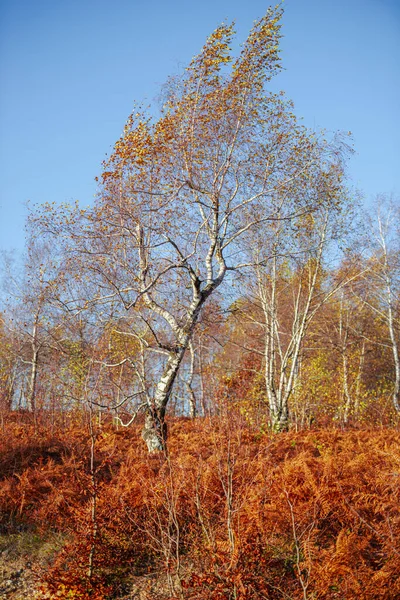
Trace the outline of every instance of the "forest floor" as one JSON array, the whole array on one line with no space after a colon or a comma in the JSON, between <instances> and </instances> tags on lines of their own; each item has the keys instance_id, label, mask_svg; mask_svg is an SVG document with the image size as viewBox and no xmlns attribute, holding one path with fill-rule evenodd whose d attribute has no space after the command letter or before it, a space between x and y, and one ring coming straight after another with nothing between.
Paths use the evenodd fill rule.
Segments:
<instances>
[{"instance_id":1,"label":"forest floor","mask_svg":"<svg viewBox=\"0 0 400 600\"><path fill-rule=\"evenodd\" d=\"M26 566L27 561L22 559L20 560L13 560L0 555L0 598L14 600L26 600L35 598L37 589L31 568Z\"/></svg>"},{"instance_id":2,"label":"forest floor","mask_svg":"<svg viewBox=\"0 0 400 600\"><path fill-rule=\"evenodd\" d=\"M12 600L29 600L35 598L38 588L38 574L49 563L61 546L60 536L53 536L52 540L43 538L31 532L0 535L0 598Z\"/></svg>"},{"instance_id":3,"label":"forest floor","mask_svg":"<svg viewBox=\"0 0 400 600\"><path fill-rule=\"evenodd\" d=\"M62 537L54 534L43 538L30 532L19 534L13 534L0 536L0 600L39 600L61 596L46 595L41 582L44 574L57 553L62 547L64 542ZM123 585L117 593L111 596L120 600L154 600L168 596L168 583L164 574L155 573L142 576L125 576ZM76 597L71 593L71 599Z\"/></svg>"},{"instance_id":4,"label":"forest floor","mask_svg":"<svg viewBox=\"0 0 400 600\"><path fill-rule=\"evenodd\" d=\"M0 436L0 597L9 600L59 599L64 600L172 600L398 600L400 596L400 436L397 428L355 429L317 429L273 435L253 429L237 414L225 420L170 419L168 453L149 456L140 437L140 426L117 431L111 424L86 423L73 418L59 423L31 423L12 418L4 422Z\"/></svg>"}]
</instances>

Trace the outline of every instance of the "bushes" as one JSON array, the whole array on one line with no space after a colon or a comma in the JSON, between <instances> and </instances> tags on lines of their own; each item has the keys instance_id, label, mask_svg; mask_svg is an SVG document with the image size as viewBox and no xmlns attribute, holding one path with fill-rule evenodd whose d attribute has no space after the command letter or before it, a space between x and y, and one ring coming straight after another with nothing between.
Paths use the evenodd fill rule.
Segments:
<instances>
[{"instance_id":1,"label":"bushes","mask_svg":"<svg viewBox=\"0 0 400 600\"><path fill-rule=\"evenodd\" d=\"M44 590L51 597L80 598L117 598L129 584L143 585L143 598L181 597L191 600L290 598L347 599L400 598L400 438L395 430L318 430L270 437L252 432L236 414L229 419L215 423L205 420L174 420L170 427L169 455L147 456L135 429L116 432L109 424L96 431L94 474L90 468L90 437L85 428L74 426L48 433L45 428L5 424L1 456L0 507L3 529L11 532L22 527L43 532L60 531L68 540L47 574L42 574ZM156 574L157 589L151 590L149 573ZM88 568L91 551L93 568L90 574ZM93 497L96 509L93 521Z\"/></svg>"}]
</instances>

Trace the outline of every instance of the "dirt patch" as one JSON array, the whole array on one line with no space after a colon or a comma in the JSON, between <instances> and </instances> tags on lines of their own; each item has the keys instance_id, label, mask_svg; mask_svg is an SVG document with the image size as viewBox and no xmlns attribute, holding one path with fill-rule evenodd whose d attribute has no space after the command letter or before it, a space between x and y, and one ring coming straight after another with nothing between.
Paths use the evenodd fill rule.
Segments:
<instances>
[{"instance_id":1,"label":"dirt patch","mask_svg":"<svg viewBox=\"0 0 400 600\"><path fill-rule=\"evenodd\" d=\"M23 532L18 534L0 535L0 599L15 600L34 600L37 596L40 583L39 572L51 563L57 553L65 543L65 536L56 533L44 536L39 535L33 532Z\"/></svg>"},{"instance_id":2,"label":"dirt patch","mask_svg":"<svg viewBox=\"0 0 400 600\"><path fill-rule=\"evenodd\" d=\"M37 587L38 585L36 577L30 565L21 561L8 561L0 557L0 598L12 600L33 600L37 595Z\"/></svg>"}]
</instances>

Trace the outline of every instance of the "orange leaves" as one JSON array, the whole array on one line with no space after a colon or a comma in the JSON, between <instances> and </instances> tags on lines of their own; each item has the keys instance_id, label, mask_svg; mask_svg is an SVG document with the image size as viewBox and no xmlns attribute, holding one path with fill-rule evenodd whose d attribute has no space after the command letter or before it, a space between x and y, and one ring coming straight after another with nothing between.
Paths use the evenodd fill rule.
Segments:
<instances>
[{"instance_id":1,"label":"orange leaves","mask_svg":"<svg viewBox=\"0 0 400 600\"><path fill-rule=\"evenodd\" d=\"M122 137L115 145L113 156L106 162L102 182L122 181L126 168L130 177L151 176L161 179L169 176L169 170L176 173L176 168L183 168L187 171L208 168L208 160L220 156L220 149L213 155L214 147L220 148L231 143L237 119L250 122L256 126L259 116L256 107L266 100L262 85L266 79L270 79L279 69L278 49L281 9L268 9L267 14L257 22L244 45L240 57L235 61L230 75L226 66L232 62L231 45L234 29L234 24L223 24L210 35L200 53L194 57L182 77L170 79L166 87L167 97L161 117L157 120L150 120L141 109L135 109L126 124ZM220 167L215 164L214 171Z\"/></svg>"},{"instance_id":2,"label":"orange leaves","mask_svg":"<svg viewBox=\"0 0 400 600\"><path fill-rule=\"evenodd\" d=\"M185 599L224 598L234 593L243 600L274 599L303 597L301 582L307 586L309 596L329 600L340 597L391 600L399 593L400 523L398 516L399 488L398 476L400 440L395 430L334 431L328 430L284 434L278 437L256 436L235 413L213 422L202 420L176 420L171 423L169 457L146 455L136 431L117 431L106 425L99 432L96 444L96 470L98 481L98 555L93 582L87 581L85 574L86 557L91 543L88 463L88 436L84 429L74 426L66 430L57 426L52 437L42 428L34 437L29 426L22 429L5 422L1 461L3 472L10 473L6 465L18 467L19 475L0 480L0 508L5 528L22 523L45 529L56 527L69 534L69 544L51 569L52 589L68 592L80 588L83 598L89 598L89 587L95 583L99 591L106 582L113 588L113 572L117 586L126 571L138 577L149 570L156 573L158 581L175 572L179 561ZM167 598L168 594L159 588L153 597Z\"/></svg>"},{"instance_id":3,"label":"orange leaves","mask_svg":"<svg viewBox=\"0 0 400 600\"><path fill-rule=\"evenodd\" d=\"M110 179L122 178L121 177L125 168L128 164L130 168L139 168L144 166L152 153L152 136L149 129L148 120L146 120L140 115L136 115L128 120L129 126L125 127L124 135L116 142L112 156L106 163L106 169L103 173L103 183ZM111 167L111 171L107 169Z\"/></svg>"},{"instance_id":4,"label":"orange leaves","mask_svg":"<svg viewBox=\"0 0 400 600\"><path fill-rule=\"evenodd\" d=\"M229 25L221 24L209 37L200 54L192 59L188 71L197 78L206 79L216 75L220 69L220 64L229 63L232 59L230 55L230 46L232 37L234 33L233 24Z\"/></svg>"},{"instance_id":5,"label":"orange leaves","mask_svg":"<svg viewBox=\"0 0 400 600\"><path fill-rule=\"evenodd\" d=\"M280 21L283 12L281 8L275 8L269 8L265 16L256 22L245 44L241 54L233 66L233 76L232 80L234 85L243 87L249 91L253 85L256 89L260 89L264 81L272 78L280 68L279 57Z\"/></svg>"}]
</instances>

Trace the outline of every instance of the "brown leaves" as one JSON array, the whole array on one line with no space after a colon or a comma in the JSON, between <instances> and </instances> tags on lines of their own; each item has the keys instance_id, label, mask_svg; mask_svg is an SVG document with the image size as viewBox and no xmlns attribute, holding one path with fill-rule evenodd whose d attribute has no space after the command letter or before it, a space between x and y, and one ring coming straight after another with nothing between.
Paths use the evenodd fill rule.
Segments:
<instances>
[{"instance_id":1,"label":"brown leaves","mask_svg":"<svg viewBox=\"0 0 400 600\"><path fill-rule=\"evenodd\" d=\"M283 591L294 599L302 597L302 584L320 599L349 598L395 598L399 591L400 537L398 462L400 449L400 436L393 430L336 431L329 430L284 434L278 437L255 436L237 415L231 415L226 421L176 420L171 424L169 456L150 457L145 452L137 432L103 427L97 436L96 457L98 537L94 580L85 584L85 571L90 545L90 507L89 438L85 430L75 425L66 430L56 428L52 437L42 428L34 437L35 443L27 444L33 433L29 425L22 429L6 422L3 437L3 464L9 476L0 483L0 505L4 527L21 523L44 530L54 527L70 534L69 547L59 556L51 574L54 592L65 589L65 595L79 588L83 598L90 597L88 589L96 582L98 591L112 580L110 573L126 569L138 575L149 568L161 577L179 571L184 582L184 597L188 599L225 598L234 591L241 600L284 597ZM27 456L20 464L18 477L6 469L20 456Z\"/></svg>"}]
</instances>

